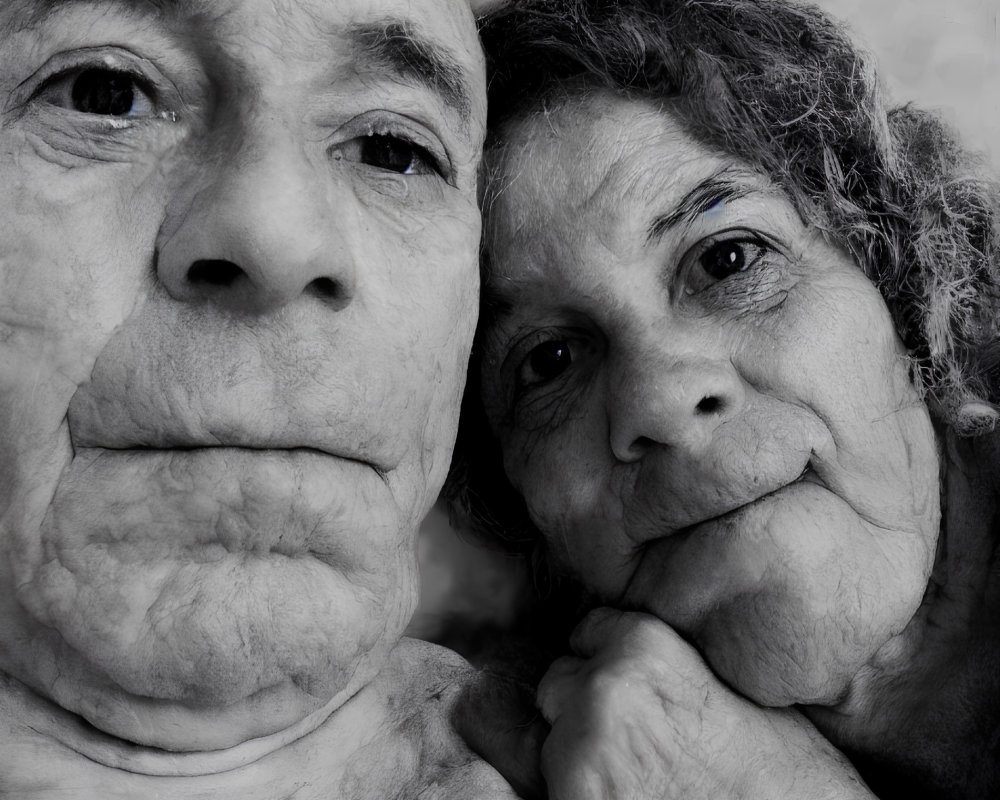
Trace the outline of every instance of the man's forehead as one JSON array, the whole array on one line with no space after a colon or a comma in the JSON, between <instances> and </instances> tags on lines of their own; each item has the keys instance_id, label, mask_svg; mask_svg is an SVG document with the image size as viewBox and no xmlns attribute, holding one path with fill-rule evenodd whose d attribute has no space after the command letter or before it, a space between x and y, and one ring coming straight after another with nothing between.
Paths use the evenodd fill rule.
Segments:
<instances>
[{"instance_id":1,"label":"man's forehead","mask_svg":"<svg viewBox=\"0 0 1000 800\"><path fill-rule=\"evenodd\" d=\"M462 36L462 28L454 18L467 7L467 0L426 0L418 4L396 0L345 2L341 0L307 3L312 8L305 12L319 35L337 36L347 42L355 65L363 73L390 73L403 81L424 86L439 95L468 123L479 88L474 72L479 62L478 46L470 23L467 36ZM224 19L242 3L220 3L216 0L14 0L16 11L8 20L17 28L34 26L63 11L75 8L116 8L130 14L173 18ZM269 0L268 6L276 17L284 19L293 15L296 3L292 0ZM288 6L288 15L282 13L283 3Z\"/></svg>"}]
</instances>

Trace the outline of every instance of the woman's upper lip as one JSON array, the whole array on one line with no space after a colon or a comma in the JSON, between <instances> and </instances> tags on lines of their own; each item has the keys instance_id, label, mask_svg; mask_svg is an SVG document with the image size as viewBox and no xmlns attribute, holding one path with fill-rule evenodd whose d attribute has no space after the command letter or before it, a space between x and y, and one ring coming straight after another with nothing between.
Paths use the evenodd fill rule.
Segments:
<instances>
[{"instance_id":1,"label":"woman's upper lip","mask_svg":"<svg viewBox=\"0 0 1000 800\"><path fill-rule=\"evenodd\" d=\"M781 485L777 488L762 493L727 510L687 526L689 528L693 528L711 521L723 518L736 513L742 509L755 504L769 497L779 494L790 486L803 482L811 482L823 485L809 462L796 478Z\"/></svg>"},{"instance_id":2,"label":"woman's upper lip","mask_svg":"<svg viewBox=\"0 0 1000 800\"><path fill-rule=\"evenodd\" d=\"M681 525L674 527L667 534L649 538L643 542L643 546L650 544L661 538L666 538L685 534L707 523L725 518L736 513L745 508L783 491L790 486L803 482L811 482L823 486L823 482L816 473L811 461L806 463L795 479L783 481L775 488L766 490L748 497L742 497L731 503L702 515L692 521L686 521Z\"/></svg>"}]
</instances>

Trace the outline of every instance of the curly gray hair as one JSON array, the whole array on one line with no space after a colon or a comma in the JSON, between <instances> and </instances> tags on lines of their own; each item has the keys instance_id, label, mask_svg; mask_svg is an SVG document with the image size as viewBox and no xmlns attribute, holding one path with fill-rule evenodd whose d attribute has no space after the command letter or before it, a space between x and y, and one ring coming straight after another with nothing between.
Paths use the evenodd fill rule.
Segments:
<instances>
[{"instance_id":1,"label":"curly gray hair","mask_svg":"<svg viewBox=\"0 0 1000 800\"><path fill-rule=\"evenodd\" d=\"M914 383L923 389L933 417L965 437L993 431L1000 415L1000 190L937 117L909 106L889 110L883 99L871 59L851 42L842 27L812 7L779 0L518 0L486 17L480 25L489 71L489 153L503 148L507 127L563 93L605 88L629 96L668 100L673 113L696 139L736 156L768 174L786 191L805 220L848 249L881 292L912 360ZM498 451L479 407L475 356L448 494L455 505L471 513L476 526L532 548L537 539L520 500L506 482ZM489 273L489 230L484 241L483 269ZM488 213L492 187L487 176L484 201Z\"/></svg>"},{"instance_id":2,"label":"curly gray hair","mask_svg":"<svg viewBox=\"0 0 1000 800\"><path fill-rule=\"evenodd\" d=\"M486 18L481 30L490 70L490 147L502 146L505 124L543 105L553 93L595 86L631 95L671 100L671 107L695 138L740 157L770 175L788 192L803 217L850 251L883 294L936 414L965 436L994 428L1000 396L1000 242L997 186L978 176L978 166L935 117L908 107L887 111L871 61L851 43L841 28L814 8L769 0L523 0Z\"/></svg>"}]
</instances>

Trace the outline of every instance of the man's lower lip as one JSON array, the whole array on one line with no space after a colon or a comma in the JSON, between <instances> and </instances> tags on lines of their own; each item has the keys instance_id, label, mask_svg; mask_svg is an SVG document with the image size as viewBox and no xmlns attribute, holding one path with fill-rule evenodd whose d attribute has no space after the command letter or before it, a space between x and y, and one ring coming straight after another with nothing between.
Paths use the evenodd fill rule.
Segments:
<instances>
[{"instance_id":1,"label":"man's lower lip","mask_svg":"<svg viewBox=\"0 0 1000 800\"><path fill-rule=\"evenodd\" d=\"M94 544L136 550L151 549L167 559L174 550L207 554L243 553L295 556L308 553L349 563L355 556L350 544L357 522L357 498L384 499L384 489L372 477L368 463L337 457L323 451L300 448L290 450L218 446L200 447L113 449L89 448L78 450L62 481L55 499L58 523L52 541L64 541L70 551Z\"/></svg>"}]
</instances>

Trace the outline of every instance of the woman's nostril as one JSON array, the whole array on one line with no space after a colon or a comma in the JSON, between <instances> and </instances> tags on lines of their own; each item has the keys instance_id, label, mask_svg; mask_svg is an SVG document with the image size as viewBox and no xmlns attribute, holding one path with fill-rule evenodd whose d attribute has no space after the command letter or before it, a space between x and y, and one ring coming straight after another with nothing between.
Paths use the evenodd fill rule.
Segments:
<instances>
[{"instance_id":1,"label":"woman's nostril","mask_svg":"<svg viewBox=\"0 0 1000 800\"><path fill-rule=\"evenodd\" d=\"M322 277L314 280L308 285L308 290L318 296L325 298L336 298L340 293L339 285L333 280L327 277Z\"/></svg>"},{"instance_id":2,"label":"woman's nostril","mask_svg":"<svg viewBox=\"0 0 1000 800\"><path fill-rule=\"evenodd\" d=\"M187 278L190 283L197 284L205 284L217 286L230 286L244 273L240 267L230 261L220 260L200 260L193 263L187 272Z\"/></svg>"},{"instance_id":3,"label":"woman's nostril","mask_svg":"<svg viewBox=\"0 0 1000 800\"><path fill-rule=\"evenodd\" d=\"M719 398L712 396L706 396L700 400L696 407L697 413L704 414L710 414L719 412L722 408L722 403Z\"/></svg>"}]
</instances>

